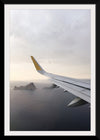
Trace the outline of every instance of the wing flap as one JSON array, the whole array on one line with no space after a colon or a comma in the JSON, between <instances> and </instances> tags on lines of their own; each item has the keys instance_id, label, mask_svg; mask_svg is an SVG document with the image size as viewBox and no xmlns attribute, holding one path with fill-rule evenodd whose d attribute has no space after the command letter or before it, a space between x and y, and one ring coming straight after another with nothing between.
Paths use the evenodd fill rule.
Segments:
<instances>
[{"instance_id":1,"label":"wing flap","mask_svg":"<svg viewBox=\"0 0 100 140\"><path fill-rule=\"evenodd\" d=\"M52 83L54 83L64 89L76 96L90 103L90 91L86 89L75 86L67 83L64 83L64 82L53 79L50 79Z\"/></svg>"}]
</instances>

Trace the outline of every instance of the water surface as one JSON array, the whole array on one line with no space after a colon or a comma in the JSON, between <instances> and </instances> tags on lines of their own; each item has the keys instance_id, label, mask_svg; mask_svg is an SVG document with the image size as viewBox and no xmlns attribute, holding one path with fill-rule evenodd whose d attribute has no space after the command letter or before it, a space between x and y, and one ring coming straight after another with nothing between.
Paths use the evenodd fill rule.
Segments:
<instances>
[{"instance_id":1,"label":"water surface","mask_svg":"<svg viewBox=\"0 0 100 140\"><path fill-rule=\"evenodd\" d=\"M36 85L37 89L33 91L29 90L13 90L13 87L16 86L21 85L25 85L25 83L21 83L17 82L18 83L11 83L10 90L10 130L13 131L86 131L90 130L90 109L89 104L84 105L79 107L67 107L68 103L72 101L72 100L76 97L68 92L64 92L64 90L60 88L52 88L54 89L48 88L44 88L46 87L50 87L51 85L52 84L42 83L33 83Z\"/></svg>"}]
</instances>

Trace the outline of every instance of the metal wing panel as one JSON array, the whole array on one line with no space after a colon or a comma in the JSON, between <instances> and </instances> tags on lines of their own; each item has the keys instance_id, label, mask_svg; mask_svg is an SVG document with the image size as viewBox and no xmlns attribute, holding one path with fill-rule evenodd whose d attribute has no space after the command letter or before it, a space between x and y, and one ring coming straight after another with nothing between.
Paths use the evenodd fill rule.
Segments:
<instances>
[{"instance_id":1,"label":"metal wing panel","mask_svg":"<svg viewBox=\"0 0 100 140\"><path fill-rule=\"evenodd\" d=\"M64 82L53 79L50 79L52 82L64 89L76 96L90 103L90 90L85 89L83 88L77 87L77 86L66 83L64 83Z\"/></svg>"},{"instance_id":2,"label":"metal wing panel","mask_svg":"<svg viewBox=\"0 0 100 140\"><path fill-rule=\"evenodd\" d=\"M90 84L87 82L86 82L83 80L72 78L61 76L49 73L45 73L46 75L47 76L53 79L60 80L66 82L66 81L70 83L78 85L83 87L86 88L90 89Z\"/></svg>"}]
</instances>

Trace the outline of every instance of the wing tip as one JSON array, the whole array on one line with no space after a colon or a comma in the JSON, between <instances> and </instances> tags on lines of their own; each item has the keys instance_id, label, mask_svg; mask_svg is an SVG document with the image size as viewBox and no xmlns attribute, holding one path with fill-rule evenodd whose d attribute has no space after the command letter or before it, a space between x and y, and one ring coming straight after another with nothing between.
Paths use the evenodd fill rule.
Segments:
<instances>
[{"instance_id":1,"label":"wing tip","mask_svg":"<svg viewBox=\"0 0 100 140\"><path fill-rule=\"evenodd\" d=\"M33 56L31 56L32 61L34 64L37 71L43 70L41 68Z\"/></svg>"}]
</instances>

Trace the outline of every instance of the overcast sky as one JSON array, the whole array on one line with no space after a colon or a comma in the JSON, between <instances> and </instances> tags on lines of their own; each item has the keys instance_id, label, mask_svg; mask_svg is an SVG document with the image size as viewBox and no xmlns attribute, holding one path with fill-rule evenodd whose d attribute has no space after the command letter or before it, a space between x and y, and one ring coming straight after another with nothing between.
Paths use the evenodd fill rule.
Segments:
<instances>
[{"instance_id":1,"label":"overcast sky","mask_svg":"<svg viewBox=\"0 0 100 140\"><path fill-rule=\"evenodd\" d=\"M90 29L90 15L90 10L76 10L78 9L72 10L57 9L53 10L54 9L50 10L11 10L10 13L10 80L13 81L20 80L22 81L27 80L44 79L45 77L37 73L32 62L30 58L31 55L33 55L43 68L49 72L65 76L77 78L90 78L90 43L90 38L91 34Z\"/></svg>"}]
</instances>

